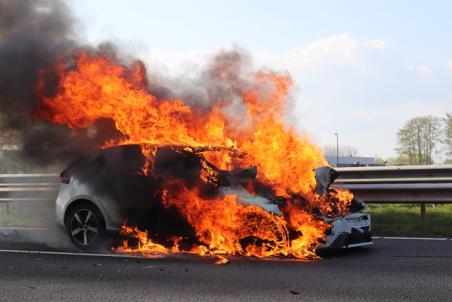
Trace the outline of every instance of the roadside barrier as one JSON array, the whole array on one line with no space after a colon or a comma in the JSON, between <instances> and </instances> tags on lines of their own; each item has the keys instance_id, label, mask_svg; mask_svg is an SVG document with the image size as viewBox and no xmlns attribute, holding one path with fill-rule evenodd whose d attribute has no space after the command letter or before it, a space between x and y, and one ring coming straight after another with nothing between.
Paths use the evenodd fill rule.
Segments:
<instances>
[{"instance_id":1,"label":"roadside barrier","mask_svg":"<svg viewBox=\"0 0 452 302\"><path fill-rule=\"evenodd\" d=\"M426 204L447 204L452 203L452 165L430 165L426 166L397 166L375 167L356 167L338 168L336 169L340 174L332 186L346 188L353 192L356 198L360 199L369 204L420 204L420 220L425 221L426 209Z\"/></svg>"},{"instance_id":2,"label":"roadside barrier","mask_svg":"<svg viewBox=\"0 0 452 302\"><path fill-rule=\"evenodd\" d=\"M360 199L369 204L420 204L421 221L425 221L426 204L447 204L452 203L452 165L431 165L429 166L396 166L374 167L358 167L336 168L340 175L332 185L333 187L346 188L353 192L356 198ZM11 211L11 204L18 202L52 201L56 197L60 184L59 175L55 173L29 173L27 174L0 174L0 202L3 215L9 215Z\"/></svg>"},{"instance_id":3,"label":"roadside barrier","mask_svg":"<svg viewBox=\"0 0 452 302\"><path fill-rule=\"evenodd\" d=\"M59 180L59 174L53 173L25 173L21 174L0 174L0 199L1 209L0 213L3 215L10 215L12 203L35 202L44 202L54 200L58 191L60 183Z\"/></svg>"}]
</instances>

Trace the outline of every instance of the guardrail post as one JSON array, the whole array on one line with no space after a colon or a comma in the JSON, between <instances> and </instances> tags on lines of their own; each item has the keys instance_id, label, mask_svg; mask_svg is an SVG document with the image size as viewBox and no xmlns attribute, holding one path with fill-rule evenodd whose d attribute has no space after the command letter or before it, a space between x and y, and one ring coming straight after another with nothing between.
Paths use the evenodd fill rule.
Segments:
<instances>
[{"instance_id":1,"label":"guardrail post","mask_svg":"<svg viewBox=\"0 0 452 302\"><path fill-rule=\"evenodd\" d=\"M420 206L420 219L422 223L425 222L426 208L426 207L425 203L421 203Z\"/></svg>"},{"instance_id":2,"label":"guardrail post","mask_svg":"<svg viewBox=\"0 0 452 302\"><path fill-rule=\"evenodd\" d=\"M2 203L3 211L3 216L8 216L10 213L10 204L9 202L0 202L1 203Z\"/></svg>"}]
</instances>

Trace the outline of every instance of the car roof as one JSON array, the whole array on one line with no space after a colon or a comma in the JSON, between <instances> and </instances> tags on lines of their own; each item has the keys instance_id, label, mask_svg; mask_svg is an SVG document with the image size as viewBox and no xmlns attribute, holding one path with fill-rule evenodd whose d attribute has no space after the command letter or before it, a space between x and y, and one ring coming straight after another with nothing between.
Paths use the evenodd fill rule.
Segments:
<instances>
[{"instance_id":1,"label":"car roof","mask_svg":"<svg viewBox=\"0 0 452 302\"><path fill-rule=\"evenodd\" d=\"M141 143L143 144L134 143L132 144L122 144L104 148L103 150L120 149L132 149L140 147L140 149L142 145L149 146L153 146L159 149L165 149L182 150L194 153L197 153L209 151L228 151L239 154L244 154L237 149L233 147L213 146L209 146L201 145L197 146L183 145L171 144L161 145L157 145L149 143Z\"/></svg>"}]
</instances>

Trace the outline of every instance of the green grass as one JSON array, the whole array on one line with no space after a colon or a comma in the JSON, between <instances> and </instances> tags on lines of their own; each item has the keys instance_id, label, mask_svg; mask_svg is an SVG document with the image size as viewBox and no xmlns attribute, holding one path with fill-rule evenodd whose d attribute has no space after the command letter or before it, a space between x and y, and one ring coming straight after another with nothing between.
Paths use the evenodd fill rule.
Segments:
<instances>
[{"instance_id":1,"label":"green grass","mask_svg":"<svg viewBox=\"0 0 452 302\"><path fill-rule=\"evenodd\" d=\"M6 216L2 214L0 214L0 227L37 227L40 225L37 225L30 221L21 217L18 217L14 215L8 215Z\"/></svg>"},{"instance_id":2,"label":"green grass","mask_svg":"<svg viewBox=\"0 0 452 302\"><path fill-rule=\"evenodd\" d=\"M368 205L366 207L366 211L372 215L372 231L374 235L405 236L415 236L452 237L452 205L426 205L426 212L425 221L421 223L420 214L420 205Z\"/></svg>"},{"instance_id":3,"label":"green grass","mask_svg":"<svg viewBox=\"0 0 452 302\"><path fill-rule=\"evenodd\" d=\"M52 208L43 206L42 203L30 205L20 206L15 205L12 203L7 211L7 207L4 203L0 203L0 227L41 227L49 225L54 221Z\"/></svg>"}]
</instances>

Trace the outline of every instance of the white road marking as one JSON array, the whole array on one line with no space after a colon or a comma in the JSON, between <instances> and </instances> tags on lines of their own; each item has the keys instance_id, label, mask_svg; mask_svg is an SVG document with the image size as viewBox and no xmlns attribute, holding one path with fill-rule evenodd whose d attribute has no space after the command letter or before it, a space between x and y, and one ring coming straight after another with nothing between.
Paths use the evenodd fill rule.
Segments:
<instances>
[{"instance_id":1,"label":"white road marking","mask_svg":"<svg viewBox=\"0 0 452 302\"><path fill-rule=\"evenodd\" d=\"M31 230L37 230L41 231L48 230L48 228L40 227L0 227L0 231L3 230L15 230L19 231L26 230L26 231Z\"/></svg>"},{"instance_id":2,"label":"white road marking","mask_svg":"<svg viewBox=\"0 0 452 302\"><path fill-rule=\"evenodd\" d=\"M10 253L25 254L29 254L58 255L75 256L98 257L123 258L153 259L157 258L163 258L167 255L159 255L145 256L125 254L97 254L93 253L71 252L43 251L29 250L16 250L0 249L0 253ZM374 236L373 239L394 240L404 240L435 241L452 241L452 238L441 238L419 237L392 237L378 236ZM9 229L26 229L28 230L32 229L39 230L47 230L44 228L6 228Z\"/></svg>"},{"instance_id":3,"label":"white road marking","mask_svg":"<svg viewBox=\"0 0 452 302\"><path fill-rule=\"evenodd\" d=\"M154 255L147 257L137 255L117 254L100 254L88 253L66 252L44 251L39 251L17 250L10 250L0 249L0 253L9 253L28 254L32 254L55 255L77 256L98 257L102 257L125 258L134 258L147 259L162 258L165 256L163 255Z\"/></svg>"},{"instance_id":4,"label":"white road marking","mask_svg":"<svg viewBox=\"0 0 452 302\"><path fill-rule=\"evenodd\" d=\"M374 236L371 238L376 239L397 240L417 240L421 241L423 240L430 241L441 241L452 240L452 238L436 237L395 237L378 236Z\"/></svg>"}]
</instances>

